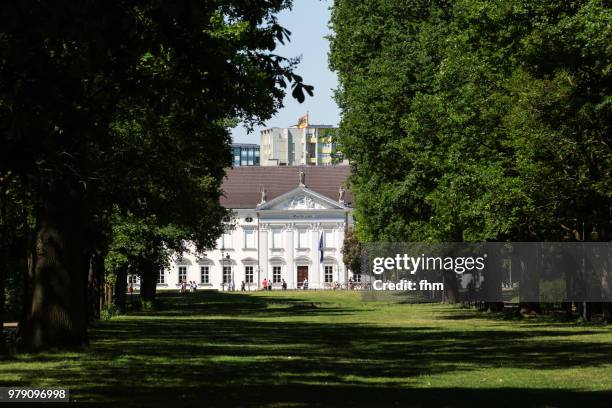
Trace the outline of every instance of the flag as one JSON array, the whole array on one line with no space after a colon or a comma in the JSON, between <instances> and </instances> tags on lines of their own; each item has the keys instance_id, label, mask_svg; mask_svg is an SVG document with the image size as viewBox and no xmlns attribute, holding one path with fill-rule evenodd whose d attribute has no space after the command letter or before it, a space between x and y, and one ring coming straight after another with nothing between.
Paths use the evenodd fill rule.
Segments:
<instances>
[{"instance_id":1,"label":"flag","mask_svg":"<svg viewBox=\"0 0 612 408\"><path fill-rule=\"evenodd\" d=\"M323 233L321 233L319 244L320 258L320 263L324 262L323 261L324 255L324 248Z\"/></svg>"},{"instance_id":2,"label":"flag","mask_svg":"<svg viewBox=\"0 0 612 408\"><path fill-rule=\"evenodd\" d=\"M309 124L308 112L307 114L299 118L298 119L297 127L300 128L307 128Z\"/></svg>"}]
</instances>

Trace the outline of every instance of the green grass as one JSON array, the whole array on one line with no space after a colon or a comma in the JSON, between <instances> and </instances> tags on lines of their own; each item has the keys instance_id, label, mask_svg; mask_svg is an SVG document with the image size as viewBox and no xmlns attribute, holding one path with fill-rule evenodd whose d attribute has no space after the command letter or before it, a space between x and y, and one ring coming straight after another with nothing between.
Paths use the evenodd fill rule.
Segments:
<instances>
[{"instance_id":1,"label":"green grass","mask_svg":"<svg viewBox=\"0 0 612 408\"><path fill-rule=\"evenodd\" d=\"M241 294L203 293L180 296L174 293L160 294L159 309L97 322L91 330L91 347L85 352L29 354L18 355L11 361L0 362L0 386L60 386L70 388L72 399L79 401L103 401L144 405L176 405L187 401L201 405L259 405L282 406L330 405L469 406L610 406L612 399L612 326L556 322L543 318L515 320L445 305L411 305L364 301L358 292L314 292L308 291Z\"/></svg>"}]
</instances>

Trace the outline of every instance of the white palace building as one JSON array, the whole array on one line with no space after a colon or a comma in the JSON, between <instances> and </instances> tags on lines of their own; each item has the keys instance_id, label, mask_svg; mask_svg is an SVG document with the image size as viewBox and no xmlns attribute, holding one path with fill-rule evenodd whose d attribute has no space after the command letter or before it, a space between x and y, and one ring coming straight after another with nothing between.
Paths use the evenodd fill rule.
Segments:
<instances>
[{"instance_id":1,"label":"white palace building","mask_svg":"<svg viewBox=\"0 0 612 408\"><path fill-rule=\"evenodd\" d=\"M284 280L288 289L302 288L306 278L308 289L327 289L339 284L346 284L348 280L360 280L360 275L353 276L343 263L341 251L345 233L352 224L351 194L345 189L349 166L284 166L264 167L254 166L229 169L223 185L224 194L220 203L233 211L232 225L217 242L217 248L203 254L185 253L175 259L170 267L160 272L157 286L159 290L180 288L180 281L196 282L199 289L229 290L233 288L240 291L243 280L247 291L261 289L263 279L271 280L273 289L281 289Z\"/></svg>"}]
</instances>

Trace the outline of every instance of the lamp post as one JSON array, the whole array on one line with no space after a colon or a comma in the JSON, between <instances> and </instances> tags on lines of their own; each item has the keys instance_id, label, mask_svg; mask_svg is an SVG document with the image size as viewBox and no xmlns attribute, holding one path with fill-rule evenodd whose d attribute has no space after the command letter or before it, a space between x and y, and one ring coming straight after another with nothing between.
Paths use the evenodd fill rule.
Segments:
<instances>
[{"instance_id":1,"label":"lamp post","mask_svg":"<svg viewBox=\"0 0 612 408\"><path fill-rule=\"evenodd\" d=\"M234 281L233 269L231 266L231 262L230 255L231 254L227 253L225 258L228 262L229 260L230 276L230 283L229 281L230 286L230 290L232 290L235 288L233 287Z\"/></svg>"},{"instance_id":2,"label":"lamp post","mask_svg":"<svg viewBox=\"0 0 612 408\"><path fill-rule=\"evenodd\" d=\"M222 268L222 291L225 291L225 250L224 246L222 246L221 251L221 261L220 261Z\"/></svg>"},{"instance_id":3,"label":"lamp post","mask_svg":"<svg viewBox=\"0 0 612 408\"><path fill-rule=\"evenodd\" d=\"M221 257L222 271L222 288L224 291L225 285L225 276L226 260L230 262L230 257L229 253L226 253L224 248L222 248L221 251L222 259ZM232 270L232 275L230 276L230 280L227 284L228 292L231 288L231 280L233 280L233 272Z\"/></svg>"}]
</instances>

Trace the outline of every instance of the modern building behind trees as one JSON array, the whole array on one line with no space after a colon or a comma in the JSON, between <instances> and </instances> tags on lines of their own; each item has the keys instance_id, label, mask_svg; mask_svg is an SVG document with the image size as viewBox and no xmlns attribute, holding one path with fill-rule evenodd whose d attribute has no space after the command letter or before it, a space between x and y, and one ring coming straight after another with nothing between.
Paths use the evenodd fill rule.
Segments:
<instances>
[{"instance_id":1,"label":"modern building behind trees","mask_svg":"<svg viewBox=\"0 0 612 408\"><path fill-rule=\"evenodd\" d=\"M281 166L349 164L336 149L336 144L334 136L337 129L330 125L312 125L308 123L308 114L298 120L298 124L287 128L272 127L261 131L261 166Z\"/></svg>"},{"instance_id":2,"label":"modern building behind trees","mask_svg":"<svg viewBox=\"0 0 612 408\"><path fill-rule=\"evenodd\" d=\"M239 144L232 144L232 148L233 156L232 162L234 167L243 166L260 166L260 147L256 144L251 144L241 143Z\"/></svg>"}]
</instances>

